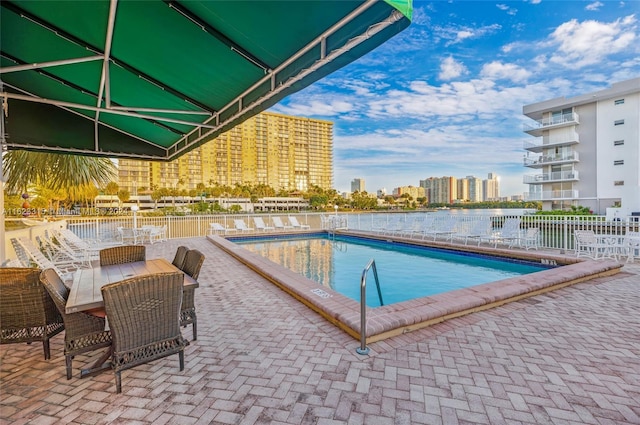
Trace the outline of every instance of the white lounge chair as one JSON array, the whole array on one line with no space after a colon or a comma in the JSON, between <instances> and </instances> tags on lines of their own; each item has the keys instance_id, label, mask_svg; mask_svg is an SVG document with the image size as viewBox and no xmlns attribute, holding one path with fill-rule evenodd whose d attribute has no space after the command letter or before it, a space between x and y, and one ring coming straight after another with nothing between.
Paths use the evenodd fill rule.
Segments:
<instances>
[{"instance_id":1,"label":"white lounge chair","mask_svg":"<svg viewBox=\"0 0 640 425\"><path fill-rule=\"evenodd\" d=\"M17 238L11 238L11 242L18 257L23 264L27 264L34 263L38 268L45 269L50 268L54 269L65 283L69 284L73 279L74 272L80 268L78 264L63 263L57 264L46 257L31 240L25 237L21 237Z\"/></svg>"},{"instance_id":2,"label":"white lounge chair","mask_svg":"<svg viewBox=\"0 0 640 425\"><path fill-rule=\"evenodd\" d=\"M290 223L293 227L295 229L310 229L310 225L306 224L300 224L295 216L289 216L288 218Z\"/></svg>"},{"instance_id":3,"label":"white lounge chair","mask_svg":"<svg viewBox=\"0 0 640 425\"><path fill-rule=\"evenodd\" d=\"M276 216L272 217L272 219L275 229L284 230L289 229L293 229L293 226L291 225L284 224L284 223L280 217Z\"/></svg>"},{"instance_id":4,"label":"white lounge chair","mask_svg":"<svg viewBox=\"0 0 640 425\"><path fill-rule=\"evenodd\" d=\"M443 236L445 239L450 241L456 232L457 218L453 217L449 217L442 222L434 222L434 224L431 228L426 230L423 234L423 240L428 236L433 237L434 242L439 236Z\"/></svg>"},{"instance_id":5,"label":"white lounge chair","mask_svg":"<svg viewBox=\"0 0 640 425\"><path fill-rule=\"evenodd\" d=\"M262 217L253 217L253 219L255 226L257 230L261 230L264 231L262 232L275 230L275 227L266 225Z\"/></svg>"},{"instance_id":6,"label":"white lounge chair","mask_svg":"<svg viewBox=\"0 0 640 425\"><path fill-rule=\"evenodd\" d=\"M254 231L254 228L248 227L244 221L245 220L239 219L234 219L234 226L236 230L242 233L246 232L250 232Z\"/></svg>"},{"instance_id":7,"label":"white lounge chair","mask_svg":"<svg viewBox=\"0 0 640 425\"><path fill-rule=\"evenodd\" d=\"M468 231L460 231L455 234L454 233L454 237L461 240L464 240L466 246L470 240L476 240L479 246L481 238L485 238L489 237L491 233L492 225L491 220L487 218L481 218L481 219L474 221Z\"/></svg>"},{"instance_id":8,"label":"white lounge chair","mask_svg":"<svg viewBox=\"0 0 640 425\"><path fill-rule=\"evenodd\" d=\"M225 227L221 224L216 222L211 222L210 225L209 234L212 235L219 233L221 233L225 235L229 232L237 232L237 229L233 228L229 228Z\"/></svg>"},{"instance_id":9,"label":"white lounge chair","mask_svg":"<svg viewBox=\"0 0 640 425\"><path fill-rule=\"evenodd\" d=\"M521 218L507 218L505 221L501 229L495 231L489 236L480 238L480 242L486 242L494 244L495 249L499 243L503 244L507 244L510 249L513 245L517 243L520 238L520 230Z\"/></svg>"}]
</instances>

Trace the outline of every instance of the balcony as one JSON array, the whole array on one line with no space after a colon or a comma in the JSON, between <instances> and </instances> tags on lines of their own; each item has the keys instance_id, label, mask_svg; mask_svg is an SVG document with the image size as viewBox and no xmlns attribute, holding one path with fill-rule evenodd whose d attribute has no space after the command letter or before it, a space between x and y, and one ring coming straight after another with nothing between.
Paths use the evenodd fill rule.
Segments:
<instances>
[{"instance_id":1,"label":"balcony","mask_svg":"<svg viewBox=\"0 0 640 425\"><path fill-rule=\"evenodd\" d=\"M523 131L534 136L542 136L543 130L547 130L569 126L578 125L579 123L579 117L577 113L571 113L562 115L545 118L541 120L535 121L532 123L527 123L523 124Z\"/></svg>"},{"instance_id":2,"label":"balcony","mask_svg":"<svg viewBox=\"0 0 640 425\"><path fill-rule=\"evenodd\" d=\"M575 190L560 190L556 191L545 191L538 193L525 193L524 197L526 201L540 201L563 200L572 200L579 199L579 191Z\"/></svg>"},{"instance_id":3,"label":"balcony","mask_svg":"<svg viewBox=\"0 0 640 425\"><path fill-rule=\"evenodd\" d=\"M579 156L578 152L570 152L565 154L557 155L543 155L535 157L524 157L524 166L532 168L542 168L549 165L554 165L571 163L575 163L579 162Z\"/></svg>"},{"instance_id":4,"label":"balcony","mask_svg":"<svg viewBox=\"0 0 640 425\"><path fill-rule=\"evenodd\" d=\"M532 141L527 140L523 142L523 148L528 151L536 153L540 153L547 149L562 146L569 146L580 143L579 136L576 131L572 131L568 134L563 134L559 136L550 137L548 136Z\"/></svg>"},{"instance_id":5,"label":"balcony","mask_svg":"<svg viewBox=\"0 0 640 425\"><path fill-rule=\"evenodd\" d=\"M530 175L524 175L523 179L523 183L528 184L542 184L549 183L562 182L579 181L579 175L578 171L572 170L574 171L567 171L546 173L542 174Z\"/></svg>"}]
</instances>

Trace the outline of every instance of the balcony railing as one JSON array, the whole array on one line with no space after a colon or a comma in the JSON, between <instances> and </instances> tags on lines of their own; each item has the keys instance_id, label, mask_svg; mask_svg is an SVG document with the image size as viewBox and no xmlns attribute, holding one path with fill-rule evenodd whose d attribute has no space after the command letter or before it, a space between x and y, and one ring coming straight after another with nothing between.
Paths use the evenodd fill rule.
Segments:
<instances>
[{"instance_id":1,"label":"balcony railing","mask_svg":"<svg viewBox=\"0 0 640 425\"><path fill-rule=\"evenodd\" d=\"M554 116L535 121L532 123L523 123L523 131L535 135L541 135L543 130L571 125L575 125L579 124L579 117L577 113L572 113L568 114L564 114L559 116Z\"/></svg>"},{"instance_id":2,"label":"balcony railing","mask_svg":"<svg viewBox=\"0 0 640 425\"><path fill-rule=\"evenodd\" d=\"M541 168L548 165L553 165L565 163L574 163L579 162L579 156L578 152L569 152L564 154L554 155L543 155L535 157L524 157L524 166L535 168Z\"/></svg>"},{"instance_id":3,"label":"balcony railing","mask_svg":"<svg viewBox=\"0 0 640 425\"><path fill-rule=\"evenodd\" d=\"M566 171L546 173L542 174L530 175L525 175L523 178L523 183L528 184L541 184L553 182L570 181L579 181L579 175L578 171L573 170L571 171Z\"/></svg>"},{"instance_id":4,"label":"balcony railing","mask_svg":"<svg viewBox=\"0 0 640 425\"><path fill-rule=\"evenodd\" d=\"M525 193L524 197L526 201L534 201L557 200L571 200L579 198L579 190L558 190L556 191L551 191L535 192Z\"/></svg>"},{"instance_id":5,"label":"balcony railing","mask_svg":"<svg viewBox=\"0 0 640 425\"><path fill-rule=\"evenodd\" d=\"M527 140L523 141L523 148L526 150L537 153L543 152L546 149L561 146L568 146L580 143L578 132L572 131L568 134L563 134L559 136L538 138L533 140Z\"/></svg>"}]
</instances>

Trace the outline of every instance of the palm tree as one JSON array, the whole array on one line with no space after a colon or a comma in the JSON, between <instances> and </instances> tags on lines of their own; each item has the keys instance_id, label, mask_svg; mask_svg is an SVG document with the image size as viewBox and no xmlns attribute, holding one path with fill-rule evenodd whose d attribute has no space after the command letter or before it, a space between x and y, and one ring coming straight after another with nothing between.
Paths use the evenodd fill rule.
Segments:
<instances>
[{"instance_id":1,"label":"palm tree","mask_svg":"<svg viewBox=\"0 0 640 425\"><path fill-rule=\"evenodd\" d=\"M63 189L76 186L85 186L90 184L100 187L106 184L117 176L116 165L108 158L52 153L26 151L22 150L10 150L3 156L3 171L6 178L6 190L10 193L25 192L30 184L45 186L53 190Z\"/></svg>"}]
</instances>

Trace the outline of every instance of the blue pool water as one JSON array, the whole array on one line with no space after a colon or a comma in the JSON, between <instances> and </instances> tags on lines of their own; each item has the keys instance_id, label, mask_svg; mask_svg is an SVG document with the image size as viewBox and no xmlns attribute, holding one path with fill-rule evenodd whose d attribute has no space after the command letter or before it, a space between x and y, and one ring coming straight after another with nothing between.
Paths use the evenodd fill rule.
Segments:
<instances>
[{"instance_id":1,"label":"blue pool water","mask_svg":"<svg viewBox=\"0 0 640 425\"><path fill-rule=\"evenodd\" d=\"M463 254L440 249L412 246L408 244L379 241L356 237L338 236L333 241L324 236L287 239L230 238L236 243L281 265L355 300L360 301L360 280L364 269L370 260L375 259L384 305L436 294L544 270L550 266L515 260L506 260L479 254ZM372 271L367 275L367 305L373 308L380 305Z\"/></svg>"}]
</instances>

